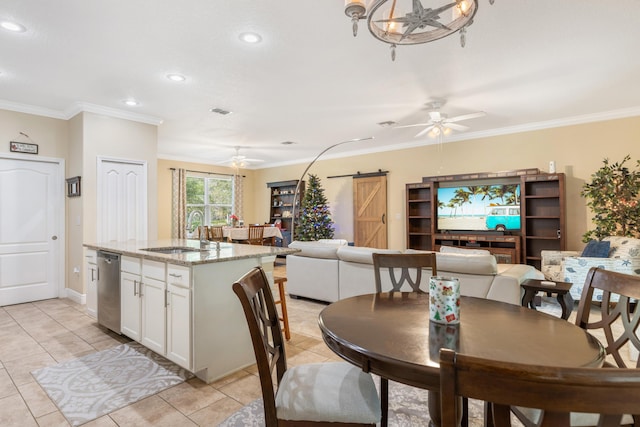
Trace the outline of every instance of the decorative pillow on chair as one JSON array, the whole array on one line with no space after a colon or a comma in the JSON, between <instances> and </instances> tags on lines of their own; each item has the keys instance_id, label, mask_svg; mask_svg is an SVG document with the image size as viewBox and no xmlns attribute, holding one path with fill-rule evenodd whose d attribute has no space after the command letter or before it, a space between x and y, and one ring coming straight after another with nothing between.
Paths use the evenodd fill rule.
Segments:
<instances>
[{"instance_id":1,"label":"decorative pillow on chair","mask_svg":"<svg viewBox=\"0 0 640 427\"><path fill-rule=\"evenodd\" d=\"M608 258L610 249L610 241L604 241L590 240L582 252L581 257L607 258Z\"/></svg>"}]
</instances>

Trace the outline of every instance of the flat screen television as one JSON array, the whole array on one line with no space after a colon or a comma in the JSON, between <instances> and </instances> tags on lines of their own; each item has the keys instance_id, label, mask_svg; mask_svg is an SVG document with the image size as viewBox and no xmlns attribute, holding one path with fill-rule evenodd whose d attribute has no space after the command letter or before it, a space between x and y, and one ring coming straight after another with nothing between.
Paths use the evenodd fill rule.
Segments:
<instances>
[{"instance_id":1,"label":"flat screen television","mask_svg":"<svg viewBox=\"0 0 640 427\"><path fill-rule=\"evenodd\" d=\"M438 187L437 192L437 229L441 231L497 231L501 232L513 230L520 230L520 185L515 183L485 184L446 187Z\"/></svg>"}]
</instances>

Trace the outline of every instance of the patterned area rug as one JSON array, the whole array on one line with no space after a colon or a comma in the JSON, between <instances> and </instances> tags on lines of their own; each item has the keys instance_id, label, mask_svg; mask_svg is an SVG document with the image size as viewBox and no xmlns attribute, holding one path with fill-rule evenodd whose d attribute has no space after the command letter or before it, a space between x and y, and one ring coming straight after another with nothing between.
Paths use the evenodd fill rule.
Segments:
<instances>
[{"instance_id":1,"label":"patterned area rug","mask_svg":"<svg viewBox=\"0 0 640 427\"><path fill-rule=\"evenodd\" d=\"M43 388L72 426L80 425L170 387L190 378L192 374L137 343L128 343L113 348L32 372L35 379Z\"/></svg>"},{"instance_id":2,"label":"patterned area rug","mask_svg":"<svg viewBox=\"0 0 640 427\"><path fill-rule=\"evenodd\" d=\"M428 426L430 421L428 409L428 391L389 381L389 426L396 427L405 427ZM257 399L232 415L219 425L219 427L264 427L264 416L262 399ZM482 401L469 400L469 426L476 427L484 426L484 410Z\"/></svg>"}]
</instances>

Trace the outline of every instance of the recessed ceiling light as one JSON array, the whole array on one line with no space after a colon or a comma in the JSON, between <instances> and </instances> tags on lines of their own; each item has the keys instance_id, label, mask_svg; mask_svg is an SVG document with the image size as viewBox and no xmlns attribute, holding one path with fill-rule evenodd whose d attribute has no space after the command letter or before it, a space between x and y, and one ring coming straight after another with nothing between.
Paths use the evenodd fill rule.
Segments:
<instances>
[{"instance_id":1,"label":"recessed ceiling light","mask_svg":"<svg viewBox=\"0 0 640 427\"><path fill-rule=\"evenodd\" d=\"M18 23L9 21L2 21L0 24L1 27L9 31L16 32L24 32L26 31L26 27Z\"/></svg>"},{"instance_id":2,"label":"recessed ceiling light","mask_svg":"<svg viewBox=\"0 0 640 427\"><path fill-rule=\"evenodd\" d=\"M186 80L186 77L183 75L175 73L171 73L166 76L169 80L176 82L182 82Z\"/></svg>"},{"instance_id":3,"label":"recessed ceiling light","mask_svg":"<svg viewBox=\"0 0 640 427\"><path fill-rule=\"evenodd\" d=\"M382 127L391 127L398 123L395 122L393 121L382 121L384 122L379 122L378 125Z\"/></svg>"},{"instance_id":4,"label":"recessed ceiling light","mask_svg":"<svg viewBox=\"0 0 640 427\"><path fill-rule=\"evenodd\" d=\"M284 141L280 143L283 145L289 145L296 144L296 142L292 141Z\"/></svg>"},{"instance_id":5,"label":"recessed ceiling light","mask_svg":"<svg viewBox=\"0 0 640 427\"><path fill-rule=\"evenodd\" d=\"M245 42L248 43L254 44L259 43L262 39L262 38L259 34L251 32L248 32L240 34L240 39Z\"/></svg>"},{"instance_id":6,"label":"recessed ceiling light","mask_svg":"<svg viewBox=\"0 0 640 427\"><path fill-rule=\"evenodd\" d=\"M123 103L129 106L135 106L139 105L139 102L134 99L126 99L128 100L124 100Z\"/></svg>"}]
</instances>

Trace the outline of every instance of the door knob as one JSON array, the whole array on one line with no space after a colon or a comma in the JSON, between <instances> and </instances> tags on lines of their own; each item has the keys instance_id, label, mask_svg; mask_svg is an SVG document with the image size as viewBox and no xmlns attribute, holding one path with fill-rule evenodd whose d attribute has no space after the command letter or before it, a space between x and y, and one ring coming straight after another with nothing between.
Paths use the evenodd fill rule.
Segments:
<instances>
[{"instance_id":1,"label":"door knob","mask_svg":"<svg viewBox=\"0 0 640 427\"><path fill-rule=\"evenodd\" d=\"M53 235L51 239L55 241L55 239L56 241L58 237L54 235L54 237Z\"/></svg>"}]
</instances>

